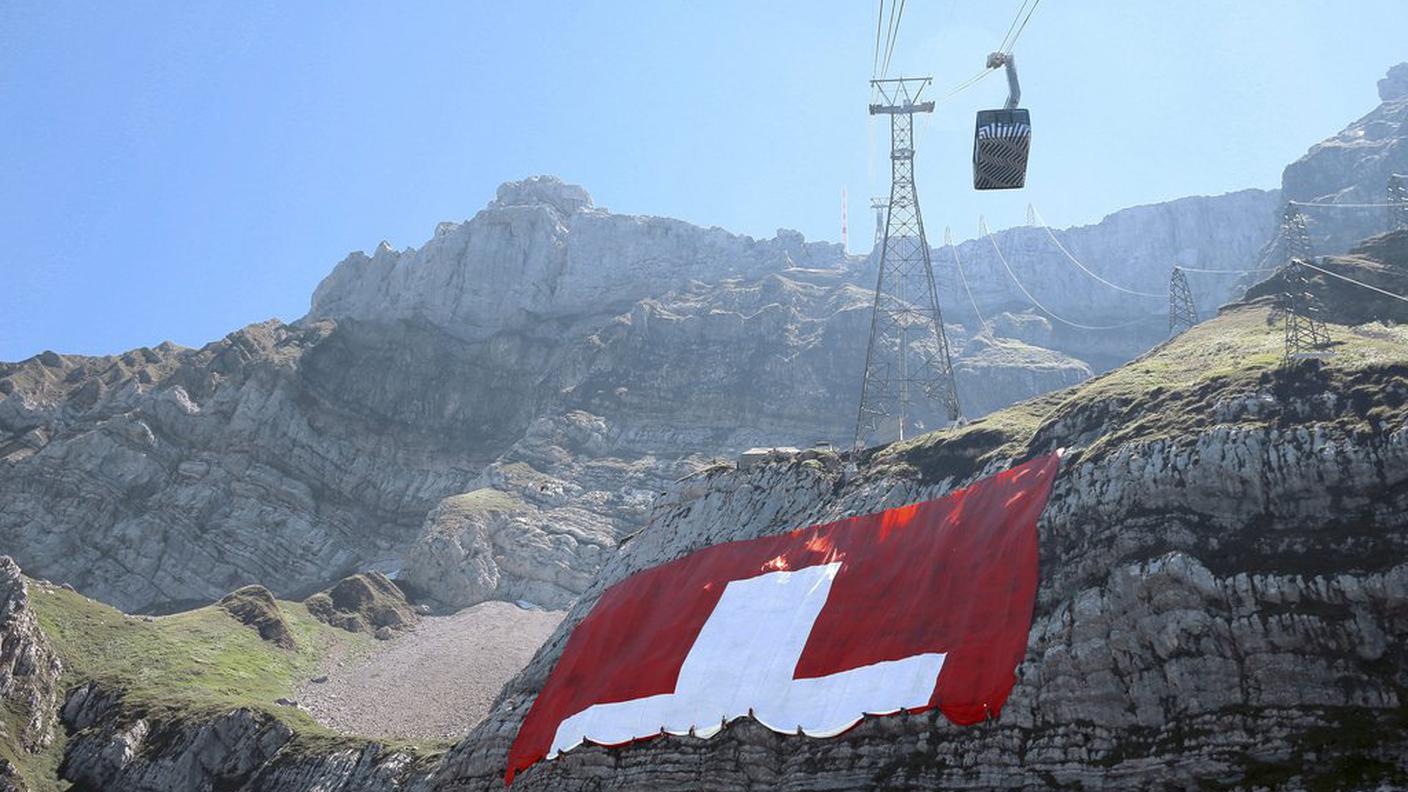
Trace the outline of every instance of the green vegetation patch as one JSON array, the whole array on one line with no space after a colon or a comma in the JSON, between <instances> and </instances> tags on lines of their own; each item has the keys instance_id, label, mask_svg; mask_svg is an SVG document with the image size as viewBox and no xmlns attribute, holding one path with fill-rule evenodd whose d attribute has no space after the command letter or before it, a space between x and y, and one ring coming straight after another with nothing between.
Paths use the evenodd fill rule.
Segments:
<instances>
[{"instance_id":1,"label":"green vegetation patch","mask_svg":"<svg viewBox=\"0 0 1408 792\"><path fill-rule=\"evenodd\" d=\"M272 713L293 725L308 728L317 724L300 710L274 704L280 698L294 698L301 684L318 673L320 662L335 641L355 649L368 638L332 629L316 620L298 603L276 602L277 612L295 640L295 648L285 649L265 640L217 605L160 617L135 617L62 588L31 583L32 605L46 634L65 664L63 684L67 688L90 681L123 695L124 705L140 715L189 717L219 713L241 707Z\"/></svg>"},{"instance_id":2,"label":"green vegetation patch","mask_svg":"<svg viewBox=\"0 0 1408 792\"><path fill-rule=\"evenodd\" d=\"M1348 431L1375 431L1408 420L1405 398L1408 389L1408 325L1371 323L1354 326L1328 324L1335 355L1282 368L1283 326L1265 301L1235 306L1121 367L1072 387L1001 410L953 430L935 432L870 452L871 470L884 473L906 468L928 481L971 476L993 461L1025 458L1061 447L1079 446L1084 458L1098 458L1129 442L1186 436L1216 425L1286 426L1314 421L1335 423ZM1327 391L1346 401L1314 408L1307 398ZM1235 404L1264 395L1272 398L1263 410Z\"/></svg>"},{"instance_id":3,"label":"green vegetation patch","mask_svg":"<svg viewBox=\"0 0 1408 792\"><path fill-rule=\"evenodd\" d=\"M0 788L4 787L5 780L18 776L31 792L49 792L62 789L57 777L57 771L62 759L65 740L62 728L56 728L53 742L48 748L36 753L31 753L20 746L19 736L23 731L28 719L28 713L16 712L8 702L0 701ZM3 768L7 763L10 769Z\"/></svg>"},{"instance_id":4,"label":"green vegetation patch","mask_svg":"<svg viewBox=\"0 0 1408 792\"><path fill-rule=\"evenodd\" d=\"M449 509L462 513L511 511L526 508L527 504L516 496L497 489L486 487L444 499L441 503L441 508Z\"/></svg>"},{"instance_id":5,"label":"green vegetation patch","mask_svg":"<svg viewBox=\"0 0 1408 792\"><path fill-rule=\"evenodd\" d=\"M123 720L145 718L156 724L199 721L242 708L276 718L295 732L281 755L325 755L335 751L360 748L372 742L408 754L419 764L447 746L441 741L376 740L340 734L321 725L300 708L276 704L279 699L295 699L302 684L320 673L323 659L334 649L348 656L364 655L375 645L370 634L347 632L316 620L301 603L274 600L274 609L294 640L293 648L282 648L248 627L218 604L162 617L128 616L115 609L60 587L29 581L31 602L42 628L64 663L63 690L91 681L120 696ZM45 754L27 759L20 767L35 790L59 789L56 772L62 756L64 739L61 728L53 747ZM7 759L5 741L0 739L0 758Z\"/></svg>"}]
</instances>

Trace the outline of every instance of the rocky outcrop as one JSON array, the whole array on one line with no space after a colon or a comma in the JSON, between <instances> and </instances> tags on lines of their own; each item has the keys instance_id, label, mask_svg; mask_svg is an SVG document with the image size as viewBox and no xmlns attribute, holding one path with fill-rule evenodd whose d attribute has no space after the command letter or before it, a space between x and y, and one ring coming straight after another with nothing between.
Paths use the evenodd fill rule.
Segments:
<instances>
[{"instance_id":1,"label":"rocky outcrop","mask_svg":"<svg viewBox=\"0 0 1408 792\"><path fill-rule=\"evenodd\" d=\"M305 792L312 789L345 792L383 792L406 789L425 782L427 762L422 758L374 743L308 744L284 723L268 715L241 708L212 717L162 720L124 715L119 697L90 684L73 689L63 707L64 721L73 732L60 772L61 777L84 788L124 792L155 792L159 790L188 790L192 792Z\"/></svg>"},{"instance_id":2,"label":"rocky outcrop","mask_svg":"<svg viewBox=\"0 0 1408 792\"><path fill-rule=\"evenodd\" d=\"M54 742L57 723L59 684L62 664L44 633L30 604L27 584L15 562L9 556L0 556L0 717L0 773L0 788L24 789L28 788L22 768L4 757L12 757L22 764L24 759L48 748Z\"/></svg>"},{"instance_id":3,"label":"rocky outcrop","mask_svg":"<svg viewBox=\"0 0 1408 792\"><path fill-rule=\"evenodd\" d=\"M352 632L372 633L378 639L386 640L415 626L417 617L402 591L381 572L372 571L353 575L343 579L326 591L310 596L304 603L309 613L324 623Z\"/></svg>"},{"instance_id":4,"label":"rocky outcrop","mask_svg":"<svg viewBox=\"0 0 1408 792\"><path fill-rule=\"evenodd\" d=\"M160 611L210 599L257 582L281 597L301 598L354 571L397 573L443 608L462 607L487 595L563 605L579 594L622 538L642 528L647 498L684 474L753 446L850 442L876 262L786 231L762 241L663 218L617 215L595 206L583 188L541 177L504 185L489 205L465 223L443 223L421 249L353 254L318 286L308 316L291 326L274 321L253 325L197 350L163 344L103 358L42 354L0 369L0 541L30 570L132 611ZM1023 226L932 251L968 418L1077 382L1131 358L1164 340L1168 268L1239 269L1255 262L1274 225L1276 194L1253 190L1123 210L1092 226L1054 231ZM443 500L479 490L501 491L523 508L468 513ZM1236 275L1190 274L1203 313L1229 295ZM1032 309L993 248L994 240L1017 279L1067 320L1121 329L1101 333L1075 328ZM1079 271L1067 252L1107 280L1144 294L1121 293ZM953 263L956 252L987 328L977 318ZM919 415L924 426L939 426L942 415Z\"/></svg>"},{"instance_id":5,"label":"rocky outcrop","mask_svg":"<svg viewBox=\"0 0 1408 792\"><path fill-rule=\"evenodd\" d=\"M285 649L296 648L296 641L272 594L264 586L252 585L237 590L219 600L216 605L241 623L257 631L261 638Z\"/></svg>"},{"instance_id":6,"label":"rocky outcrop","mask_svg":"<svg viewBox=\"0 0 1408 792\"><path fill-rule=\"evenodd\" d=\"M432 242L417 250L395 251L383 243L371 257L355 252L336 267L314 292L309 317L379 319L420 317L468 338L484 338L509 329L537 330L544 319L612 316L646 297L659 296L693 280L715 282L728 277L754 278L792 266L836 266L844 257L838 245L805 242L798 233L782 231L772 240L758 241L717 229L702 229L677 220L612 214L594 207L585 190L548 176L502 185L494 202L465 224L441 223Z\"/></svg>"},{"instance_id":7,"label":"rocky outcrop","mask_svg":"<svg viewBox=\"0 0 1408 792\"><path fill-rule=\"evenodd\" d=\"M528 403L512 391L528 374L517 367L533 355L534 345L504 336L494 344L470 345L425 325L312 322L295 327L272 322L249 327L198 350L167 346L104 359L42 355L0 369L0 540L34 574L67 583L132 612L213 600L249 582L263 583L280 596L305 596L343 573L395 556L439 498L457 491L526 425Z\"/></svg>"},{"instance_id":8,"label":"rocky outcrop","mask_svg":"<svg viewBox=\"0 0 1408 792\"><path fill-rule=\"evenodd\" d=\"M1382 104L1334 136L1310 148L1305 155L1285 169L1282 180L1282 195L1287 200L1315 203L1358 204L1381 204L1385 202L1388 179L1391 174L1408 174L1408 62L1393 67L1377 85ZM1389 211L1381 206L1331 208L1308 207L1304 209L1317 255L1342 253L1359 240L1388 230Z\"/></svg>"},{"instance_id":9,"label":"rocky outcrop","mask_svg":"<svg viewBox=\"0 0 1408 792\"><path fill-rule=\"evenodd\" d=\"M1040 582L1036 614L1016 687L999 719L964 729L930 713L871 718L840 737L825 740L779 735L743 718L710 740L665 737L622 749L582 747L520 775L514 788L566 790L905 789L1392 788L1408 774L1408 722L1404 717L1408 649L1396 639L1408 626L1408 365L1346 346L1341 369L1307 364L1296 369L1194 377L1190 384L1121 388L1108 378L940 436L872 453L853 474L836 454L816 453L739 470L721 465L678 481L654 506L651 524L609 557L556 634L500 697L489 718L439 761L379 747L310 746L262 715L244 711L168 723L119 717L113 699L88 686L71 693L63 715L73 731L64 775L105 789L374 790L499 790L507 745L574 625L609 584L699 548L944 494L1027 455L1069 448L1042 524ZM1250 327L1275 346L1264 304L1242 305L1130 368L1162 369L1209 338L1232 344ZM1180 431L1127 433L1134 415ZM1386 330L1375 322L1353 337L1369 344ZM480 494L474 507L494 511L493 496ZM1229 353L1233 359L1256 353L1253 345Z\"/></svg>"}]
</instances>

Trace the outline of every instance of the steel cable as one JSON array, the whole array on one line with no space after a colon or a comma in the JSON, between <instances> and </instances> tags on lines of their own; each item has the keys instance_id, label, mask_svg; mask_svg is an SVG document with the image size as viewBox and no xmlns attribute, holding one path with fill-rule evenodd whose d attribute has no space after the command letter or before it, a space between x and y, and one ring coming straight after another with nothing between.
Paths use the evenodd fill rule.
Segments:
<instances>
[{"instance_id":1,"label":"steel cable","mask_svg":"<svg viewBox=\"0 0 1408 792\"><path fill-rule=\"evenodd\" d=\"M1302 262L1306 267L1321 273L1350 283L1379 293L1386 296L1408 303L1408 297L1391 292L1381 288L1370 285L1349 277L1320 267L1312 263L1303 261Z\"/></svg>"},{"instance_id":2,"label":"steel cable","mask_svg":"<svg viewBox=\"0 0 1408 792\"><path fill-rule=\"evenodd\" d=\"M1021 283L1008 263L990 230L986 228L985 224L980 223L980 230L985 233L1005 270L1012 281L1033 305L1052 318L1067 325L1080 329L1096 331L1103 331L1121 329L1149 322L1148 318L1110 325L1087 325L1067 319L1052 311L1043 304Z\"/></svg>"},{"instance_id":3,"label":"steel cable","mask_svg":"<svg viewBox=\"0 0 1408 792\"><path fill-rule=\"evenodd\" d=\"M952 242L950 229L945 228L945 243L951 250L960 279L966 294L983 330L990 333L989 323L984 317L975 300L962 266L956 247Z\"/></svg>"},{"instance_id":4,"label":"steel cable","mask_svg":"<svg viewBox=\"0 0 1408 792\"><path fill-rule=\"evenodd\" d=\"M1148 293L1124 287L1107 280L1088 268L1073 255L1057 238L1039 211L1033 205L1029 204L1040 225L1052 241L1065 257L1082 271L1097 281L1116 290L1140 297L1163 299L1168 298L1166 293Z\"/></svg>"}]
</instances>

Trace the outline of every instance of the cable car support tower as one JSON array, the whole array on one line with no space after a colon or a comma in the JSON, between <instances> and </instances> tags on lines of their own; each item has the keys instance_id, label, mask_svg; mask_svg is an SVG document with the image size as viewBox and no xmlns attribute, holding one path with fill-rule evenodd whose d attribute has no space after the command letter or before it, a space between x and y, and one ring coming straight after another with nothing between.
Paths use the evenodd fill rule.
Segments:
<instances>
[{"instance_id":1,"label":"cable car support tower","mask_svg":"<svg viewBox=\"0 0 1408 792\"><path fill-rule=\"evenodd\" d=\"M876 222L875 235L873 243L873 251L879 253L882 249L884 241L885 225L885 216L888 205L888 198L882 197L875 197L871 199L871 208L876 212Z\"/></svg>"},{"instance_id":2,"label":"cable car support tower","mask_svg":"<svg viewBox=\"0 0 1408 792\"><path fill-rule=\"evenodd\" d=\"M1305 358L1323 358L1334 354L1329 349L1331 342L1323 317L1322 306L1313 291L1309 273L1303 262L1313 261L1313 250L1304 216L1295 205L1288 203L1283 213L1282 232L1285 242L1288 262L1283 271L1284 288L1280 302L1285 315L1284 349L1283 364L1290 364Z\"/></svg>"},{"instance_id":3,"label":"cable car support tower","mask_svg":"<svg viewBox=\"0 0 1408 792\"><path fill-rule=\"evenodd\" d=\"M871 115L888 115L891 120L892 180L880 253L872 319L854 443L856 451L880 434L891 436L896 423L898 439L903 440L916 425L915 405L920 400L940 404L949 421L957 421L961 414L950 349L944 328L914 178L914 113L933 112L934 101L920 101L920 95L932 78L872 79L876 101L868 107Z\"/></svg>"},{"instance_id":4,"label":"cable car support tower","mask_svg":"<svg viewBox=\"0 0 1408 792\"><path fill-rule=\"evenodd\" d=\"M1196 308L1186 275L1180 267L1174 266L1171 272L1169 290L1169 336L1177 335L1195 326L1198 322Z\"/></svg>"}]
</instances>

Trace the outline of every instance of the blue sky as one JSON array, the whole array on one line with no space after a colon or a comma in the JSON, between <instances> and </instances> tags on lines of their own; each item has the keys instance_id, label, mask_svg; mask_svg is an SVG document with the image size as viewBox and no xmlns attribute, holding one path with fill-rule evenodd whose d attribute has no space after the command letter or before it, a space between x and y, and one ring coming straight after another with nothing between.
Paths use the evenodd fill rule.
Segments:
<instances>
[{"instance_id":1,"label":"blue sky","mask_svg":"<svg viewBox=\"0 0 1408 792\"><path fill-rule=\"evenodd\" d=\"M868 196L888 189L888 129L865 113L874 42L875 1L861 0L662 2L184 2L70 3L53 0L0 0L0 360L17 360L45 349L98 354L169 340L196 346L253 321L302 316L313 287L349 250L422 244L439 220L466 220L487 202L500 181L546 172L580 183L612 211L667 215L763 237L788 226L814 239L839 240L840 192L846 186L859 249L869 232ZM968 181L973 111L1001 104L1006 89L995 75L941 106L918 140L918 179L931 239L947 224L969 237L981 212L995 229L1021 223L1030 200L1053 225L1088 223L1128 205L1279 183L1281 167L1377 104L1375 83L1390 65L1407 59L1408 2L1043 0L1015 49L1036 132L1027 191L976 195ZM1018 0L908 0L891 72L934 74L938 94L976 71L1007 29Z\"/></svg>"}]
</instances>

